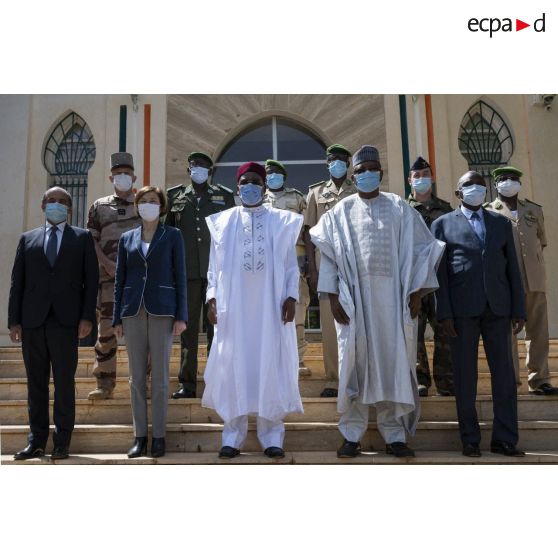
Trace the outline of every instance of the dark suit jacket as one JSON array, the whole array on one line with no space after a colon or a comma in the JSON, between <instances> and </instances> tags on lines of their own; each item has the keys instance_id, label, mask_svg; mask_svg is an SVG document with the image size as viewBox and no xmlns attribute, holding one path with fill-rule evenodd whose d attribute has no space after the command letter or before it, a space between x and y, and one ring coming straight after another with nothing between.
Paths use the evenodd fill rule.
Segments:
<instances>
[{"instance_id":1,"label":"dark suit jacket","mask_svg":"<svg viewBox=\"0 0 558 558\"><path fill-rule=\"evenodd\" d=\"M95 323L96 305L99 275L97 258L92 237L89 231L76 227L65 225L60 248L54 267L51 268L44 251L45 226L24 233L20 239L12 271L8 315L8 326L20 325L24 328L36 328L44 323L51 307L59 323L66 327L77 327L80 320L88 320Z\"/></svg>"},{"instance_id":2,"label":"dark suit jacket","mask_svg":"<svg viewBox=\"0 0 558 558\"><path fill-rule=\"evenodd\" d=\"M432 232L436 238L446 243L446 249L438 270L439 288L436 292L437 316L439 320L458 317L475 317L483 314L488 304L495 315L504 317L525 318L524 295L514 244L512 228L509 220L502 216L482 209L486 231L484 248L460 208L454 211L438 218L432 225Z\"/></svg>"},{"instance_id":3,"label":"dark suit jacket","mask_svg":"<svg viewBox=\"0 0 558 558\"><path fill-rule=\"evenodd\" d=\"M176 228L159 224L145 257L143 253L141 243L142 226L126 232L121 237L119 242L115 283L115 299L113 319L113 325L122 324L122 318L138 315L142 299L149 314L164 316L172 316L181 321L187 321L186 268L185 264L184 245L180 231Z\"/></svg>"}]
</instances>

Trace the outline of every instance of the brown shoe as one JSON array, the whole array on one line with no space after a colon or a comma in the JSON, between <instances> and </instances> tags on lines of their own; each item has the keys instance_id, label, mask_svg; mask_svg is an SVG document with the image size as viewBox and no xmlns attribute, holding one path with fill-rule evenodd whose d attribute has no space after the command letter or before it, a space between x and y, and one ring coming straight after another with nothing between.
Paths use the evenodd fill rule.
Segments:
<instances>
[{"instance_id":1,"label":"brown shoe","mask_svg":"<svg viewBox=\"0 0 558 558\"><path fill-rule=\"evenodd\" d=\"M113 395L113 390L109 390L108 388L102 387L98 387L94 390L88 394L88 399L93 400L97 400L112 399Z\"/></svg>"}]
</instances>

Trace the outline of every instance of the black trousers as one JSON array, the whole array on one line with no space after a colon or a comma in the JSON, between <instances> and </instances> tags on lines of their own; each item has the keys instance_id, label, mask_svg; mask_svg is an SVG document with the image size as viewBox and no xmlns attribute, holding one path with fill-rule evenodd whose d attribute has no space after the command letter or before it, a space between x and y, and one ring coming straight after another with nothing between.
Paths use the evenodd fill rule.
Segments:
<instances>
[{"instance_id":1,"label":"black trousers","mask_svg":"<svg viewBox=\"0 0 558 558\"><path fill-rule=\"evenodd\" d=\"M200 315L203 309L203 322L206 328L207 338L207 351L209 355L214 333L214 329L207 319L207 305L205 302L207 286L207 280L203 279L194 279L187 282L188 327L181 335L181 361L179 373L179 382L185 385L185 387L195 393L198 368L198 354L199 332Z\"/></svg>"},{"instance_id":2,"label":"black trousers","mask_svg":"<svg viewBox=\"0 0 558 558\"><path fill-rule=\"evenodd\" d=\"M511 318L495 316L488 307L482 315L474 318L455 318L454 323L457 337L450 340L454 375L454 382L460 433L463 444L480 443L481 436L475 403L477 391L478 367L478 352L479 338L481 334L491 376L494 418L493 423L492 440L517 444L518 436L517 393L512 356L511 339Z\"/></svg>"},{"instance_id":3,"label":"black trousers","mask_svg":"<svg viewBox=\"0 0 558 558\"><path fill-rule=\"evenodd\" d=\"M75 376L78 360L78 326L70 328L62 326L51 313L43 325L32 329L22 329L22 350L28 384L28 406L30 430L28 441L40 447L45 447L49 434L49 385L51 366L54 384L54 411L53 416L55 428L53 437L54 445L69 445L75 422Z\"/></svg>"}]
</instances>

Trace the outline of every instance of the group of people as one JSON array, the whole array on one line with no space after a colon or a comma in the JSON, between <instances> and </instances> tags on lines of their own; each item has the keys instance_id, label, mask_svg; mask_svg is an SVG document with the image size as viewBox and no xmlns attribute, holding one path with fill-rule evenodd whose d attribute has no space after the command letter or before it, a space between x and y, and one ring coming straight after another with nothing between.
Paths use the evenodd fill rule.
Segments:
<instances>
[{"instance_id":1,"label":"group of people","mask_svg":"<svg viewBox=\"0 0 558 558\"><path fill-rule=\"evenodd\" d=\"M91 204L86 231L68 224L73 202L69 193L58 186L45 191L42 202L46 224L21 236L13 266L8 324L12 341L21 343L27 373L30 433L27 446L14 455L18 461L44 455L49 433L49 380L51 367L55 386L53 459L67 458L76 415L74 383L79 340L90 334L97 312L98 332L94 373L98 383L89 399L111 399L115 388L118 338L126 338L134 436L129 458L147 455L149 387L152 413L151 456L164 456L170 356L174 335L181 338L180 386L172 398L195 398L197 393L199 327L206 329L208 354L202 405L216 410L224 422L220 458L237 457L247 436L249 416L256 416L258 438L267 457L284 457L285 415L304 412L297 380L312 373L305 363L305 317L312 290L319 298L326 385L321 397L337 397L343 442L336 455L355 458L360 452L360 440L368 428L369 406L375 407L377 426L389 453L401 458L415 455L406 438L415 431L420 414L420 396L426 396L432 383L424 339L427 322L434 331L433 377L439 396L455 396L464 456L479 457L480 430L475 408L478 346L481 334L492 378L494 413L491 452L518 456L517 387L520 370L516 337L526 324L529 391L543 395L558 394L549 381L548 344L543 249L546 243L542 210L536 203L518 198L522 172L510 166L493 171L499 199L487 205L485 178L473 171L464 174L456 185L457 210L435 196L435 178L429 163L419 156L409 172L410 199L380 190L383 174L379 151L366 144L353 153L338 143L325 151L330 179L311 186L307 197L287 185L287 169L280 161L248 162L236 170L237 192L210 182L214 164L210 156L197 151L187 156L190 182L166 190L148 185L136 191L133 156L127 152L112 154L110 179L115 193Z\"/></svg>"}]
</instances>

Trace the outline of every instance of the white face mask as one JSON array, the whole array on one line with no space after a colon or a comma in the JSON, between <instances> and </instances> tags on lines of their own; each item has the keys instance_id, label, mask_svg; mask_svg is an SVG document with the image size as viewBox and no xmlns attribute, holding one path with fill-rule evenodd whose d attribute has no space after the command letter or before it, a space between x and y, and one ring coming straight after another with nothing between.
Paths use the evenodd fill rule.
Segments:
<instances>
[{"instance_id":1,"label":"white face mask","mask_svg":"<svg viewBox=\"0 0 558 558\"><path fill-rule=\"evenodd\" d=\"M486 187L479 184L474 184L469 186L462 188L462 196L463 202L470 206L475 207L482 205L484 203L486 194Z\"/></svg>"},{"instance_id":2,"label":"white face mask","mask_svg":"<svg viewBox=\"0 0 558 558\"><path fill-rule=\"evenodd\" d=\"M520 190L521 186L520 182L515 180L507 179L507 180L499 182L496 185L497 191L505 197L512 197L518 194Z\"/></svg>"},{"instance_id":3,"label":"white face mask","mask_svg":"<svg viewBox=\"0 0 558 558\"><path fill-rule=\"evenodd\" d=\"M124 174L118 174L113 177L113 184L116 189L123 192L128 191L132 188L133 181L131 176Z\"/></svg>"},{"instance_id":4,"label":"white face mask","mask_svg":"<svg viewBox=\"0 0 558 558\"><path fill-rule=\"evenodd\" d=\"M199 166L190 168L191 177L192 181L198 184L203 184L207 181L209 174L209 169Z\"/></svg>"},{"instance_id":5,"label":"white face mask","mask_svg":"<svg viewBox=\"0 0 558 558\"><path fill-rule=\"evenodd\" d=\"M138 210L140 217L146 221L150 222L154 221L158 219L160 215L160 205L151 203L139 203L138 206Z\"/></svg>"}]
</instances>

